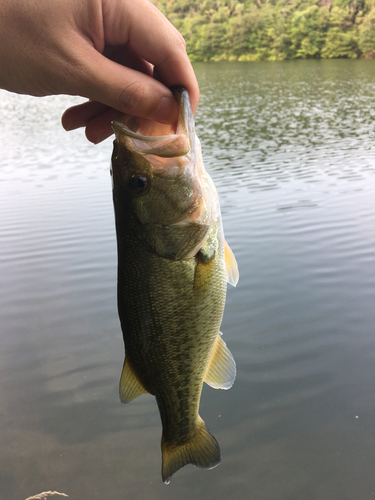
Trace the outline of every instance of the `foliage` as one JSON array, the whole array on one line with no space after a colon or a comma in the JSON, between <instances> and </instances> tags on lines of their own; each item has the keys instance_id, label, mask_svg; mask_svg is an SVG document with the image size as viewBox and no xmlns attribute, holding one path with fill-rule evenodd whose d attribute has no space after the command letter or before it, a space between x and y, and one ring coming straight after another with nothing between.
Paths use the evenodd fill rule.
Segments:
<instances>
[{"instance_id":1,"label":"foliage","mask_svg":"<svg viewBox=\"0 0 375 500\"><path fill-rule=\"evenodd\" d=\"M188 53L191 61L206 61L237 60L241 61L276 60L303 58L375 58L375 0L201 0L152 0L185 38Z\"/></svg>"}]
</instances>

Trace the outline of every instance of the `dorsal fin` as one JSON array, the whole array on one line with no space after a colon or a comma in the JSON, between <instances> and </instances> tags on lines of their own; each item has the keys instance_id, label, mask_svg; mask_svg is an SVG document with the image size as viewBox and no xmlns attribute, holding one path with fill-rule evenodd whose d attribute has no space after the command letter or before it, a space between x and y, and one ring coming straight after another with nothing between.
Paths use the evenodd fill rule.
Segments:
<instances>
[{"instance_id":1,"label":"dorsal fin","mask_svg":"<svg viewBox=\"0 0 375 500\"><path fill-rule=\"evenodd\" d=\"M224 342L221 337L221 332L219 332L215 342L214 348L211 356L207 371L204 378L205 382L212 387L218 389L228 389L232 387L236 376L236 365L233 357L231 353Z\"/></svg>"},{"instance_id":2,"label":"dorsal fin","mask_svg":"<svg viewBox=\"0 0 375 500\"><path fill-rule=\"evenodd\" d=\"M225 240L225 261L227 277L227 280L232 286L236 286L238 282L239 278L239 272L237 262L233 253L227 242Z\"/></svg>"},{"instance_id":3,"label":"dorsal fin","mask_svg":"<svg viewBox=\"0 0 375 500\"><path fill-rule=\"evenodd\" d=\"M120 399L122 403L127 403L133 400L139 396L148 392L143 386L128 360L126 354L123 368L120 380Z\"/></svg>"}]
</instances>

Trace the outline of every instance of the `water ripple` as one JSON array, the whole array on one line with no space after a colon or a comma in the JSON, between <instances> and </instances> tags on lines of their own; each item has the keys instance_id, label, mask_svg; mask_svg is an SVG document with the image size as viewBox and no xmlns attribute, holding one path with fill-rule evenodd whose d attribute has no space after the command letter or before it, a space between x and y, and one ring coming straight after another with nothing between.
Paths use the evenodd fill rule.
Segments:
<instances>
[{"instance_id":1,"label":"water ripple","mask_svg":"<svg viewBox=\"0 0 375 500\"><path fill-rule=\"evenodd\" d=\"M172 499L178 495L181 500L230 498L317 499L368 498L375 491L373 470L375 365L375 232L374 61L298 61L269 64L196 64L202 98L197 113L197 126L207 167L215 181L220 196L226 237L238 260L241 278L235 291L230 287L221 331L237 362L238 378L230 392L205 389L200 411L223 448L223 464L208 475L189 467L181 470L168 490L158 481L160 454L160 424L155 402L145 395L125 407L118 402L117 385L123 362L123 347L116 309L116 244L109 172L111 141L95 147L87 143L81 130L67 134L60 127L60 114L73 100L67 97L36 99L0 92L0 190L0 308L2 352L0 363L1 498L24 498L52 483L76 498L123 498L125 490L129 498Z\"/></svg>"}]
</instances>

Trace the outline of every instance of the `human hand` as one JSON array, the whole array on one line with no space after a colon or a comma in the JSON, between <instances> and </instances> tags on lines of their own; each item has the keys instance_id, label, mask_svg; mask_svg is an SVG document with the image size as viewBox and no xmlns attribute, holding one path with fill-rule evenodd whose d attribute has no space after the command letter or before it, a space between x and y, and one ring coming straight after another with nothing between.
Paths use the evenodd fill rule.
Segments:
<instances>
[{"instance_id":1,"label":"human hand","mask_svg":"<svg viewBox=\"0 0 375 500\"><path fill-rule=\"evenodd\" d=\"M199 90L192 66L189 61L182 36L148 0L0 0L0 87L14 92L39 96L61 94L86 96L90 101L66 110L62 118L62 124L67 131L86 126L86 137L96 144L113 133L109 122L125 113L156 120L166 124L177 121L178 106L169 88L174 85L182 85L188 90L194 113L198 104Z\"/></svg>"}]
</instances>

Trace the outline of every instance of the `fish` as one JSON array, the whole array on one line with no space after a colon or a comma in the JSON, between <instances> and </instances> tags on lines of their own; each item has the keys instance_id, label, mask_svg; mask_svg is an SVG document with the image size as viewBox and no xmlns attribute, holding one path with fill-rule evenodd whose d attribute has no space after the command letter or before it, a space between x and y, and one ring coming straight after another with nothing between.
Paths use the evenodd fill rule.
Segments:
<instances>
[{"instance_id":1,"label":"fish","mask_svg":"<svg viewBox=\"0 0 375 500\"><path fill-rule=\"evenodd\" d=\"M189 463L206 470L216 467L221 462L221 453L219 445L199 415L199 405L204 381L213 388L230 389L237 373L233 357L222 338L220 330L226 297L227 281L235 286L239 276L237 262L224 236L218 195L214 184L203 164L200 142L195 132L195 126L187 89L175 86L173 93L180 107L178 122L174 125L165 125L149 120L126 115L111 123L115 136L111 166L118 260L117 305L125 347L125 359L120 381L120 399L125 404L146 393L155 396L162 422L162 479L167 485L176 471Z\"/></svg>"}]
</instances>

